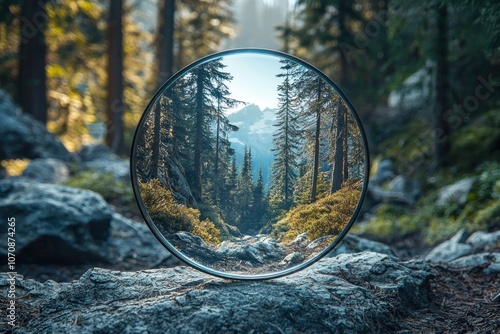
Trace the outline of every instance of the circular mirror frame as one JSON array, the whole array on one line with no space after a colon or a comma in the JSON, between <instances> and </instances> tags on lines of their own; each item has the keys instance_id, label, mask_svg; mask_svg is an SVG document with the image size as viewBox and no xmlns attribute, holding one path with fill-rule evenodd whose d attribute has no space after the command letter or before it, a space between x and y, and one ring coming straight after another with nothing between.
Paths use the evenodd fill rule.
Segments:
<instances>
[{"instance_id":1,"label":"circular mirror frame","mask_svg":"<svg viewBox=\"0 0 500 334\"><path fill-rule=\"evenodd\" d=\"M223 51L209 55L198 60L183 68L164 83L156 92L143 113L135 132L132 144L130 159L131 178L134 195L140 211L148 226L158 240L167 250L181 261L198 270L211 275L222 278L236 280L263 280L276 278L295 273L313 264L318 261L334 249L342 240L351 228L360 212L367 190L369 179L370 163L367 138L360 119L352 104L334 81L324 74L318 69L310 64L294 56L281 52L273 50L256 48L242 48ZM295 62L314 72L334 89L343 100L349 109L359 128L363 144L365 161L364 162L365 173L363 179L363 186L358 203L348 223L337 236L331 244L314 257L295 266L279 271L261 274L251 275L244 275L216 270L198 263L175 248L160 231L150 216L148 211L142 199L136 173L137 147L138 137L154 104L168 87L191 70L196 67L222 57L241 54L251 54L277 57Z\"/></svg>"}]
</instances>

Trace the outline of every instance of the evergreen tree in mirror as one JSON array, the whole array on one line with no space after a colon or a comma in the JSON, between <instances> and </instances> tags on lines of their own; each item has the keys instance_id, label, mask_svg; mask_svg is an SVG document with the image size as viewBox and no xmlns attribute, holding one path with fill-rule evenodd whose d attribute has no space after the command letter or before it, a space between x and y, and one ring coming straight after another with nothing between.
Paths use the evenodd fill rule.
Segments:
<instances>
[{"instance_id":1,"label":"evergreen tree in mirror","mask_svg":"<svg viewBox=\"0 0 500 334\"><path fill-rule=\"evenodd\" d=\"M271 205L274 211L287 210L292 206L293 200L293 189L297 175L299 148L300 142L298 124L298 118L299 108L293 85L297 64L288 60L280 60L282 72L276 76L284 79L282 83L278 87L278 100L277 121L275 125L277 129L273 135L273 139L275 158L272 168L272 184L270 188L271 198Z\"/></svg>"}]
</instances>

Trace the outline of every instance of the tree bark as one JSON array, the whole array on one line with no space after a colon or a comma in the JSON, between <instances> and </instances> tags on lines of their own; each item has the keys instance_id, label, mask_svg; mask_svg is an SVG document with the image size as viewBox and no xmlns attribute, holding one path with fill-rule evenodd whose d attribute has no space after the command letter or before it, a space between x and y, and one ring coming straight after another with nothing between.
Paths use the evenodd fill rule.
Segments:
<instances>
[{"instance_id":1,"label":"tree bark","mask_svg":"<svg viewBox=\"0 0 500 334\"><path fill-rule=\"evenodd\" d=\"M344 115L344 121L343 142L343 146L344 150L343 159L343 181L347 181L349 177L348 172L348 120L348 110L345 110Z\"/></svg>"},{"instance_id":2,"label":"tree bark","mask_svg":"<svg viewBox=\"0 0 500 334\"><path fill-rule=\"evenodd\" d=\"M436 90L435 102L434 143L434 169L438 169L446 165L446 158L450 147L449 138L449 128L444 116L448 108L448 97L449 91L448 72L448 13L446 1L436 4L437 26L436 51L437 65Z\"/></svg>"},{"instance_id":3,"label":"tree bark","mask_svg":"<svg viewBox=\"0 0 500 334\"><path fill-rule=\"evenodd\" d=\"M344 141L343 142L344 120L344 115L345 111L341 101L339 105L337 112L337 120L335 135L335 149L333 165L333 172L331 190L331 194L341 189L343 181L343 173L344 151L343 147Z\"/></svg>"},{"instance_id":4,"label":"tree bark","mask_svg":"<svg viewBox=\"0 0 500 334\"><path fill-rule=\"evenodd\" d=\"M319 169L319 161L320 139L321 117L321 108L320 104L322 91L322 82L320 78L318 78L317 98L316 115L315 143L314 146L314 156L313 173L311 195L311 202L315 202L317 195L317 184Z\"/></svg>"},{"instance_id":5,"label":"tree bark","mask_svg":"<svg viewBox=\"0 0 500 334\"><path fill-rule=\"evenodd\" d=\"M204 119L203 110L204 89L203 85L205 73L203 69L199 69L197 79L196 107L195 141L194 146L194 168L195 176L193 194L198 202L201 202L202 188L202 182L201 178L202 170L202 160L203 138L203 123Z\"/></svg>"},{"instance_id":6,"label":"tree bark","mask_svg":"<svg viewBox=\"0 0 500 334\"><path fill-rule=\"evenodd\" d=\"M37 120L46 125L47 119L46 63L47 48L45 40L45 32L48 21L45 6L47 0L26 0L22 1L21 12L21 34L19 50L18 96L18 102L24 112L30 114Z\"/></svg>"},{"instance_id":7,"label":"tree bark","mask_svg":"<svg viewBox=\"0 0 500 334\"><path fill-rule=\"evenodd\" d=\"M110 4L108 20L107 35L108 51L107 49L108 58L107 69L108 81L106 107L108 126L107 131L106 142L113 152L118 153L123 153L123 118L122 120L124 106L123 105L123 37L122 28L123 0L110 0Z\"/></svg>"},{"instance_id":8,"label":"tree bark","mask_svg":"<svg viewBox=\"0 0 500 334\"><path fill-rule=\"evenodd\" d=\"M174 33L175 11L175 0L162 0L159 12L159 27L157 37L157 50L158 72L157 83L159 87L161 85L173 75L174 59Z\"/></svg>"}]
</instances>

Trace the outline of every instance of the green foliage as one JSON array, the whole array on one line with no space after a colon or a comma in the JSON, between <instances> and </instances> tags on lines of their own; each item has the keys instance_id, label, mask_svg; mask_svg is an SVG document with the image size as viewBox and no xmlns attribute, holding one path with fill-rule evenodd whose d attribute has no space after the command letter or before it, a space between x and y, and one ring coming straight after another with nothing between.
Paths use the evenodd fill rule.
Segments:
<instances>
[{"instance_id":1,"label":"green foliage","mask_svg":"<svg viewBox=\"0 0 500 334\"><path fill-rule=\"evenodd\" d=\"M479 200L500 199L500 162L494 161L488 161L478 166L477 171L481 173L479 177L477 193Z\"/></svg>"},{"instance_id":2,"label":"green foliage","mask_svg":"<svg viewBox=\"0 0 500 334\"><path fill-rule=\"evenodd\" d=\"M451 139L452 145L450 155L453 161L457 163L462 170L472 170L477 166L477 162L482 160L486 157L493 160L500 160L500 109L494 109L479 115L471 123L464 126L452 134Z\"/></svg>"},{"instance_id":3,"label":"green foliage","mask_svg":"<svg viewBox=\"0 0 500 334\"><path fill-rule=\"evenodd\" d=\"M489 224L500 223L500 200L493 200L489 205L478 211L473 220L474 225L481 226L486 226Z\"/></svg>"},{"instance_id":4,"label":"green foliage","mask_svg":"<svg viewBox=\"0 0 500 334\"><path fill-rule=\"evenodd\" d=\"M300 205L290 210L283 219L275 224L273 234L278 236L283 240L292 240L300 234L306 232L309 239L313 240L320 237L328 235L337 235L347 224L351 218L359 199L360 191L350 185L346 185L340 190L310 204ZM283 234L284 230L287 233Z\"/></svg>"},{"instance_id":5,"label":"green foliage","mask_svg":"<svg viewBox=\"0 0 500 334\"><path fill-rule=\"evenodd\" d=\"M387 203L381 205L377 211L374 219L365 225L354 227L353 231L369 235L391 241L403 237L414 234L420 234L428 245L433 245L454 235L458 230L463 229L469 232L487 229L491 225L500 223L500 162L485 162L476 169L480 174L478 180L471 191L464 206L453 202L443 206L436 204L438 190L430 191L418 201L414 208L410 208ZM452 179L448 179L446 183L450 184L460 179L456 177Z\"/></svg>"},{"instance_id":6,"label":"green foliage","mask_svg":"<svg viewBox=\"0 0 500 334\"><path fill-rule=\"evenodd\" d=\"M91 171L79 171L64 184L66 185L78 188L91 190L100 194L107 202L119 205L129 209L135 209L135 198L131 187L123 181L117 180L113 173L99 173Z\"/></svg>"},{"instance_id":7,"label":"green foliage","mask_svg":"<svg viewBox=\"0 0 500 334\"><path fill-rule=\"evenodd\" d=\"M184 231L192 233L201 237L205 242L215 244L219 243L221 239L221 235L220 230L216 227L214 223L207 219L200 220L200 211L196 209L187 207L176 202L171 192L167 189L163 187L158 179L154 179L146 183L140 183L141 196L151 218L155 224L163 233L168 234Z\"/></svg>"}]
</instances>

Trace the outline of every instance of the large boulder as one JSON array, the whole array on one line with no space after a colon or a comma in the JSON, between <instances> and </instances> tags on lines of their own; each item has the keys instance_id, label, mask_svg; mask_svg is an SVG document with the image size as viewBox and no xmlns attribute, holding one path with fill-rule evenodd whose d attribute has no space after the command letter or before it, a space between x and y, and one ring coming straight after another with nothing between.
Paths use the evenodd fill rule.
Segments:
<instances>
[{"instance_id":1,"label":"large boulder","mask_svg":"<svg viewBox=\"0 0 500 334\"><path fill-rule=\"evenodd\" d=\"M16 282L16 292L24 297L16 301L17 309L31 311L18 320L18 325L24 333L215 333L336 333L391 332L399 328L398 316L411 314L416 310L428 306L430 268L421 262L401 262L390 256L374 253L362 253L354 255L349 254L323 260L299 273L275 280L255 282L236 282L212 277L189 268L181 267L133 272L120 272L94 268L85 273L79 280L70 283L40 282L18 278ZM9 274L0 274L0 291L5 297L9 284Z\"/></svg>"},{"instance_id":2,"label":"large boulder","mask_svg":"<svg viewBox=\"0 0 500 334\"><path fill-rule=\"evenodd\" d=\"M55 136L48 132L45 126L34 119L29 115L21 112L19 107L15 104L7 93L0 89L0 160L11 159L22 159L53 158L65 161L69 161L71 156L65 147Z\"/></svg>"},{"instance_id":3,"label":"large boulder","mask_svg":"<svg viewBox=\"0 0 500 334\"><path fill-rule=\"evenodd\" d=\"M20 263L55 263L68 264L106 261L107 255L106 244L110 234L110 224L112 217L112 212L104 200L100 195L90 191L57 185L35 183L21 179L8 179L0 181L0 220L6 222L8 217L14 217L16 221L15 237L17 258ZM0 224L0 231L3 235L7 235L7 224ZM3 257L7 249L1 248L0 253Z\"/></svg>"},{"instance_id":4,"label":"large boulder","mask_svg":"<svg viewBox=\"0 0 500 334\"><path fill-rule=\"evenodd\" d=\"M58 185L37 183L20 178L0 181L0 219L6 222L8 217L14 217L16 221L16 254L19 262L25 264L63 265L96 264L123 270L133 270L175 265L179 263L156 239L149 229L144 223L132 220L113 212L100 195L91 191ZM7 224L0 224L0 233L7 234ZM1 256L7 255L3 247L0 251Z\"/></svg>"}]
</instances>

